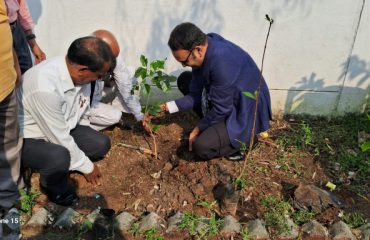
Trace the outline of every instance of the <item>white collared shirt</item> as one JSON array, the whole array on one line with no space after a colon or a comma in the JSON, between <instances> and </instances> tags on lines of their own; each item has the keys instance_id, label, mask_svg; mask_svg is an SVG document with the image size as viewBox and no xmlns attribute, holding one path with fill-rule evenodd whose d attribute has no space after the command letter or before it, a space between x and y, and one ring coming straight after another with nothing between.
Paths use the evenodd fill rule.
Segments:
<instances>
[{"instance_id":1,"label":"white collared shirt","mask_svg":"<svg viewBox=\"0 0 370 240\"><path fill-rule=\"evenodd\" d=\"M141 105L139 99L139 97L131 93L133 85L137 84L137 80L134 75L136 70L132 67L125 64L121 52L116 59L117 63L114 70L115 82L117 86L118 90L118 95L112 104L116 108L121 111L132 113L135 117L137 121L143 121L144 115L141 111ZM92 106L93 108L101 101L103 93L104 83L103 81L97 80L95 86L93 99Z\"/></svg>"},{"instance_id":2,"label":"white collared shirt","mask_svg":"<svg viewBox=\"0 0 370 240\"><path fill-rule=\"evenodd\" d=\"M35 138L42 139L63 146L69 150L71 157L70 170L76 170L84 173L88 173L92 172L94 167L91 161L77 145L69 132L75 127L89 106L90 88L90 84L79 86L75 86L71 78L66 65L65 57L56 57L42 62L29 70L24 74L22 84L17 90L17 97L19 104L19 121L21 130L21 134L25 138Z\"/></svg>"}]
</instances>

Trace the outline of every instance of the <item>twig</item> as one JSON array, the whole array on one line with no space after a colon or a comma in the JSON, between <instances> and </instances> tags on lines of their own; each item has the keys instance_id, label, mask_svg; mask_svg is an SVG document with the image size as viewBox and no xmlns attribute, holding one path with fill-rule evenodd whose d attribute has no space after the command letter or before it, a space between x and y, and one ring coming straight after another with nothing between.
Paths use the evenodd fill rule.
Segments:
<instances>
[{"instance_id":1,"label":"twig","mask_svg":"<svg viewBox=\"0 0 370 240\"><path fill-rule=\"evenodd\" d=\"M278 148L278 145L272 142L268 141L264 139L258 139L258 141L265 143L266 143L275 147Z\"/></svg>"},{"instance_id":2,"label":"twig","mask_svg":"<svg viewBox=\"0 0 370 240\"><path fill-rule=\"evenodd\" d=\"M139 146L136 146L123 143L117 143L117 146L119 146L128 148L138 150L143 153L145 154L154 155L154 152L153 154L152 150Z\"/></svg>"},{"instance_id":3,"label":"twig","mask_svg":"<svg viewBox=\"0 0 370 240\"><path fill-rule=\"evenodd\" d=\"M256 122L257 114L259 99L259 95L262 81L263 77L262 73L263 71L264 61L267 44L272 24L273 24L274 20L272 19L266 14L266 18L269 22L269 26L263 52L260 73L259 84L257 90L256 101L254 114L253 125L251 132L251 138L248 151L244 158L244 161L242 169L238 178L242 178L246 168L248 158L249 159L251 152L253 148Z\"/></svg>"}]
</instances>

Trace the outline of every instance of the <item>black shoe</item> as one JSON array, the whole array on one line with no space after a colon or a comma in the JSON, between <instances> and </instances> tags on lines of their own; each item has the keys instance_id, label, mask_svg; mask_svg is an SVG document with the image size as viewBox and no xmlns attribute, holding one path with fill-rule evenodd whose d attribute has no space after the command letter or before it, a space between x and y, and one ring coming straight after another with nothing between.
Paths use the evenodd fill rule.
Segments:
<instances>
[{"instance_id":1,"label":"black shoe","mask_svg":"<svg viewBox=\"0 0 370 240\"><path fill-rule=\"evenodd\" d=\"M48 193L48 192L45 188L41 188L42 192L43 192L48 196L49 200L53 202L58 205L64 206L68 206L75 205L79 202L79 198L75 193L68 189L65 193L56 195Z\"/></svg>"},{"instance_id":2,"label":"black shoe","mask_svg":"<svg viewBox=\"0 0 370 240\"><path fill-rule=\"evenodd\" d=\"M245 154L239 151L235 153L225 157L227 160L234 161L240 161L244 159L245 155Z\"/></svg>"}]
</instances>

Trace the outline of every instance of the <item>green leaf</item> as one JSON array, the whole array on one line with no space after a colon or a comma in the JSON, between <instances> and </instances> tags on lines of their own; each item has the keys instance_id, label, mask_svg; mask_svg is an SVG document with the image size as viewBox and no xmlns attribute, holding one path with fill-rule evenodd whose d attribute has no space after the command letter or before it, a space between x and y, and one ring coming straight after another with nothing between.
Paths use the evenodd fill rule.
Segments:
<instances>
[{"instance_id":1,"label":"green leaf","mask_svg":"<svg viewBox=\"0 0 370 240\"><path fill-rule=\"evenodd\" d=\"M142 85L145 86L141 89L143 89L143 93L146 95L149 95L151 91L151 88L149 84L145 83Z\"/></svg>"},{"instance_id":2,"label":"green leaf","mask_svg":"<svg viewBox=\"0 0 370 240\"><path fill-rule=\"evenodd\" d=\"M162 111L161 110L161 109L159 104L152 104L154 105L149 105L147 108L147 112L152 115L155 116Z\"/></svg>"},{"instance_id":3,"label":"green leaf","mask_svg":"<svg viewBox=\"0 0 370 240\"><path fill-rule=\"evenodd\" d=\"M249 92L243 92L244 95L255 100L256 98L254 94Z\"/></svg>"},{"instance_id":4,"label":"green leaf","mask_svg":"<svg viewBox=\"0 0 370 240\"><path fill-rule=\"evenodd\" d=\"M360 148L361 147L362 152L366 152L366 151L370 150L370 141L368 141L366 142L362 144L361 144Z\"/></svg>"},{"instance_id":5,"label":"green leaf","mask_svg":"<svg viewBox=\"0 0 370 240\"><path fill-rule=\"evenodd\" d=\"M145 79L147 76L147 70L145 68L141 67L139 67L135 72L135 77L137 78L142 77L140 78Z\"/></svg>"},{"instance_id":6,"label":"green leaf","mask_svg":"<svg viewBox=\"0 0 370 240\"><path fill-rule=\"evenodd\" d=\"M146 68L148 63L148 59L143 55L140 56L140 61L142 65L142 66Z\"/></svg>"},{"instance_id":7,"label":"green leaf","mask_svg":"<svg viewBox=\"0 0 370 240\"><path fill-rule=\"evenodd\" d=\"M160 82L161 86L161 90L166 93L167 92L171 90L171 87L169 82L165 81L162 81Z\"/></svg>"},{"instance_id":8,"label":"green leaf","mask_svg":"<svg viewBox=\"0 0 370 240\"><path fill-rule=\"evenodd\" d=\"M152 130L153 132L157 132L161 127L161 125L157 125L153 124L152 126Z\"/></svg>"},{"instance_id":9,"label":"green leaf","mask_svg":"<svg viewBox=\"0 0 370 240\"><path fill-rule=\"evenodd\" d=\"M164 65L165 61L163 60L154 60L154 61L150 63L150 67L155 71L157 71L159 69L164 69Z\"/></svg>"},{"instance_id":10,"label":"green leaf","mask_svg":"<svg viewBox=\"0 0 370 240\"><path fill-rule=\"evenodd\" d=\"M369 121L370 119L370 115L367 115L368 119Z\"/></svg>"}]
</instances>

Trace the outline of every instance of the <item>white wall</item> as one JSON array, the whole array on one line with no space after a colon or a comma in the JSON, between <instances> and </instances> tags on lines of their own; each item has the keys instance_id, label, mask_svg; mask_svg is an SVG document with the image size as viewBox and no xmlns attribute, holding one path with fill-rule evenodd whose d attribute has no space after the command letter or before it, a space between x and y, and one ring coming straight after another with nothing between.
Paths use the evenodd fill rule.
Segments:
<instances>
[{"instance_id":1,"label":"white wall","mask_svg":"<svg viewBox=\"0 0 370 240\"><path fill-rule=\"evenodd\" d=\"M139 63L139 55L144 54L153 59L168 57L168 70L176 75L184 69L173 58L167 45L168 36L175 25L185 21L193 22L206 32L217 32L244 48L256 61L260 67L264 42L269 23L263 18L267 12L274 20L266 55L264 73L271 91L273 111L277 113L303 113L325 115L362 111L369 95L370 79L370 53L369 48L370 30L370 0L263 0L132 0L28 0L32 16L37 23L35 30L39 44L49 57L65 54L69 45L75 38L87 35L97 29L104 28L113 32L120 42L127 63L137 67Z\"/></svg>"}]
</instances>

